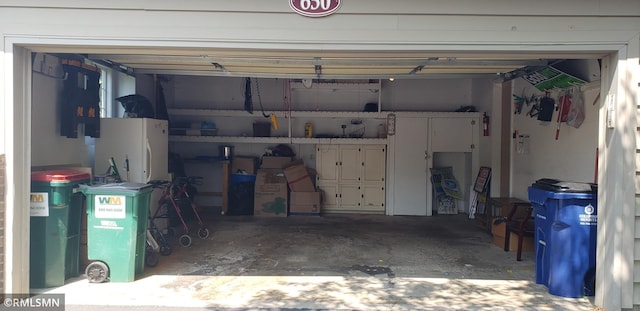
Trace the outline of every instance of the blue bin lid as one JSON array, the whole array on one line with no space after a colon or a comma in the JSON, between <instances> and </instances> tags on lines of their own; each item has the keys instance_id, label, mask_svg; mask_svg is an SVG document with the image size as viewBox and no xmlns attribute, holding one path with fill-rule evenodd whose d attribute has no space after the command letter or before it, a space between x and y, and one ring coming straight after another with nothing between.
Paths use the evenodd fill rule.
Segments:
<instances>
[{"instance_id":1,"label":"blue bin lid","mask_svg":"<svg viewBox=\"0 0 640 311\"><path fill-rule=\"evenodd\" d=\"M556 192L571 193L588 193L597 194L597 184L580 182L566 181L557 180L557 179L544 178L536 181L532 186L532 187L544 190Z\"/></svg>"}]
</instances>

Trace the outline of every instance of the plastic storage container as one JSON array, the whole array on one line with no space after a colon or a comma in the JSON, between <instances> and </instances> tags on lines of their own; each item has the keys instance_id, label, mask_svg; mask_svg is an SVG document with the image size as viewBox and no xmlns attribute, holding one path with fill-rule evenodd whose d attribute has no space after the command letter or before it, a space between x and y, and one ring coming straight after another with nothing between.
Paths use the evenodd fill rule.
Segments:
<instances>
[{"instance_id":1,"label":"plastic storage container","mask_svg":"<svg viewBox=\"0 0 640 311\"><path fill-rule=\"evenodd\" d=\"M547 285L551 294L566 297L581 297L585 295L589 296L594 294L597 210L597 186L593 184L562 181L551 179L540 179L529 188L529 199L534 207L535 221L536 271L536 283Z\"/></svg>"},{"instance_id":2,"label":"plastic storage container","mask_svg":"<svg viewBox=\"0 0 640 311\"><path fill-rule=\"evenodd\" d=\"M80 184L90 182L90 174L79 171L66 169L33 172L31 178L30 215L30 288L44 288L64 285L65 279L79 275L79 256L81 215L83 199L82 195L78 190Z\"/></svg>"},{"instance_id":3,"label":"plastic storage container","mask_svg":"<svg viewBox=\"0 0 640 311\"><path fill-rule=\"evenodd\" d=\"M241 215L253 215L254 205L254 192L256 177L256 175L238 174L231 174L229 193L229 207L227 213L228 216Z\"/></svg>"},{"instance_id":4,"label":"plastic storage container","mask_svg":"<svg viewBox=\"0 0 640 311\"><path fill-rule=\"evenodd\" d=\"M135 275L144 272L147 223L152 186L148 184L134 183L118 183L93 186L81 186L81 190L87 198L87 218L88 258L90 262L85 271L90 282L98 283L108 280L115 282L129 282L134 281Z\"/></svg>"}]
</instances>

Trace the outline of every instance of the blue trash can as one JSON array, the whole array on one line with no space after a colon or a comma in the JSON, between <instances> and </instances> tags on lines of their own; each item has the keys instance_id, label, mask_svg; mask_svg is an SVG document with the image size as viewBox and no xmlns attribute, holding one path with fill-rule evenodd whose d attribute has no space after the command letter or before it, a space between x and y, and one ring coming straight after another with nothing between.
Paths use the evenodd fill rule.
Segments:
<instances>
[{"instance_id":1,"label":"blue trash can","mask_svg":"<svg viewBox=\"0 0 640 311\"><path fill-rule=\"evenodd\" d=\"M547 285L550 293L555 295L574 298L593 295L595 283L595 259L597 228L597 186L593 184L562 181L551 179L540 179L529 188L529 198L534 208L536 233L535 232L536 260L536 283Z\"/></svg>"}]
</instances>

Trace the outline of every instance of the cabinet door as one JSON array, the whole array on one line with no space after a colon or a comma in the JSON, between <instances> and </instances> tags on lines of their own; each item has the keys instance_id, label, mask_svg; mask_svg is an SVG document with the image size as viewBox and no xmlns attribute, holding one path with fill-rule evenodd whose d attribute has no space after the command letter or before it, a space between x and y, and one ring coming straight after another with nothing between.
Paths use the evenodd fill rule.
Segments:
<instances>
[{"instance_id":1,"label":"cabinet door","mask_svg":"<svg viewBox=\"0 0 640 311\"><path fill-rule=\"evenodd\" d=\"M379 183L375 184L367 184L362 187L362 208L367 210L374 211L384 211L385 195L385 189L383 183Z\"/></svg>"},{"instance_id":2,"label":"cabinet door","mask_svg":"<svg viewBox=\"0 0 640 311\"><path fill-rule=\"evenodd\" d=\"M340 145L340 171L339 178L341 183L351 183L349 182L358 183L361 178L362 165L360 159L361 146L357 145Z\"/></svg>"},{"instance_id":3,"label":"cabinet door","mask_svg":"<svg viewBox=\"0 0 640 311\"><path fill-rule=\"evenodd\" d=\"M361 204L361 199L362 193L360 184L341 184L339 187L339 209L356 209L360 208Z\"/></svg>"},{"instance_id":4,"label":"cabinet door","mask_svg":"<svg viewBox=\"0 0 640 311\"><path fill-rule=\"evenodd\" d=\"M338 146L334 145L318 145L316 152L316 162L317 178L318 182L327 181L333 181L337 183L339 176L339 159Z\"/></svg>"},{"instance_id":5,"label":"cabinet door","mask_svg":"<svg viewBox=\"0 0 640 311\"><path fill-rule=\"evenodd\" d=\"M364 182L385 182L386 166L386 147L382 145L374 145L368 146L364 145L366 146L362 146L362 150L361 155L362 161L361 165L363 169L362 176Z\"/></svg>"},{"instance_id":6,"label":"cabinet door","mask_svg":"<svg viewBox=\"0 0 640 311\"><path fill-rule=\"evenodd\" d=\"M322 208L334 209L339 207L339 191L337 183L329 182L331 183L319 183L318 186L322 194Z\"/></svg>"},{"instance_id":7,"label":"cabinet door","mask_svg":"<svg viewBox=\"0 0 640 311\"><path fill-rule=\"evenodd\" d=\"M430 140L431 152L470 152L475 147L474 136L475 129L477 126L477 122L476 118L457 118L435 117L430 119Z\"/></svg>"}]
</instances>

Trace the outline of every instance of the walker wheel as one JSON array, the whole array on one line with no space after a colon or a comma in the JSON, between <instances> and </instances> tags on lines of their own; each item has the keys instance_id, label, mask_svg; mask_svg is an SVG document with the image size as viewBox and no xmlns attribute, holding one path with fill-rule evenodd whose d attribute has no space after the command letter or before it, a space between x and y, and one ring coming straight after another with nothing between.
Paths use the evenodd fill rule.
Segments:
<instances>
[{"instance_id":1,"label":"walker wheel","mask_svg":"<svg viewBox=\"0 0 640 311\"><path fill-rule=\"evenodd\" d=\"M89 264L86 269L85 273L90 283L101 283L106 281L108 277L109 271L108 266L102 262L97 261Z\"/></svg>"},{"instance_id":2,"label":"walker wheel","mask_svg":"<svg viewBox=\"0 0 640 311\"><path fill-rule=\"evenodd\" d=\"M154 267L158 265L159 261L159 259L156 253L154 252L147 252L145 258L145 262L146 266L150 267Z\"/></svg>"},{"instance_id":3,"label":"walker wheel","mask_svg":"<svg viewBox=\"0 0 640 311\"><path fill-rule=\"evenodd\" d=\"M191 246L192 242L192 240L190 236L185 234L185 235L180 236L179 241L180 245L184 247L188 247Z\"/></svg>"},{"instance_id":4,"label":"walker wheel","mask_svg":"<svg viewBox=\"0 0 640 311\"><path fill-rule=\"evenodd\" d=\"M207 239L209 237L210 233L208 229L206 228L200 228L198 231L198 236L202 239Z\"/></svg>"}]
</instances>

